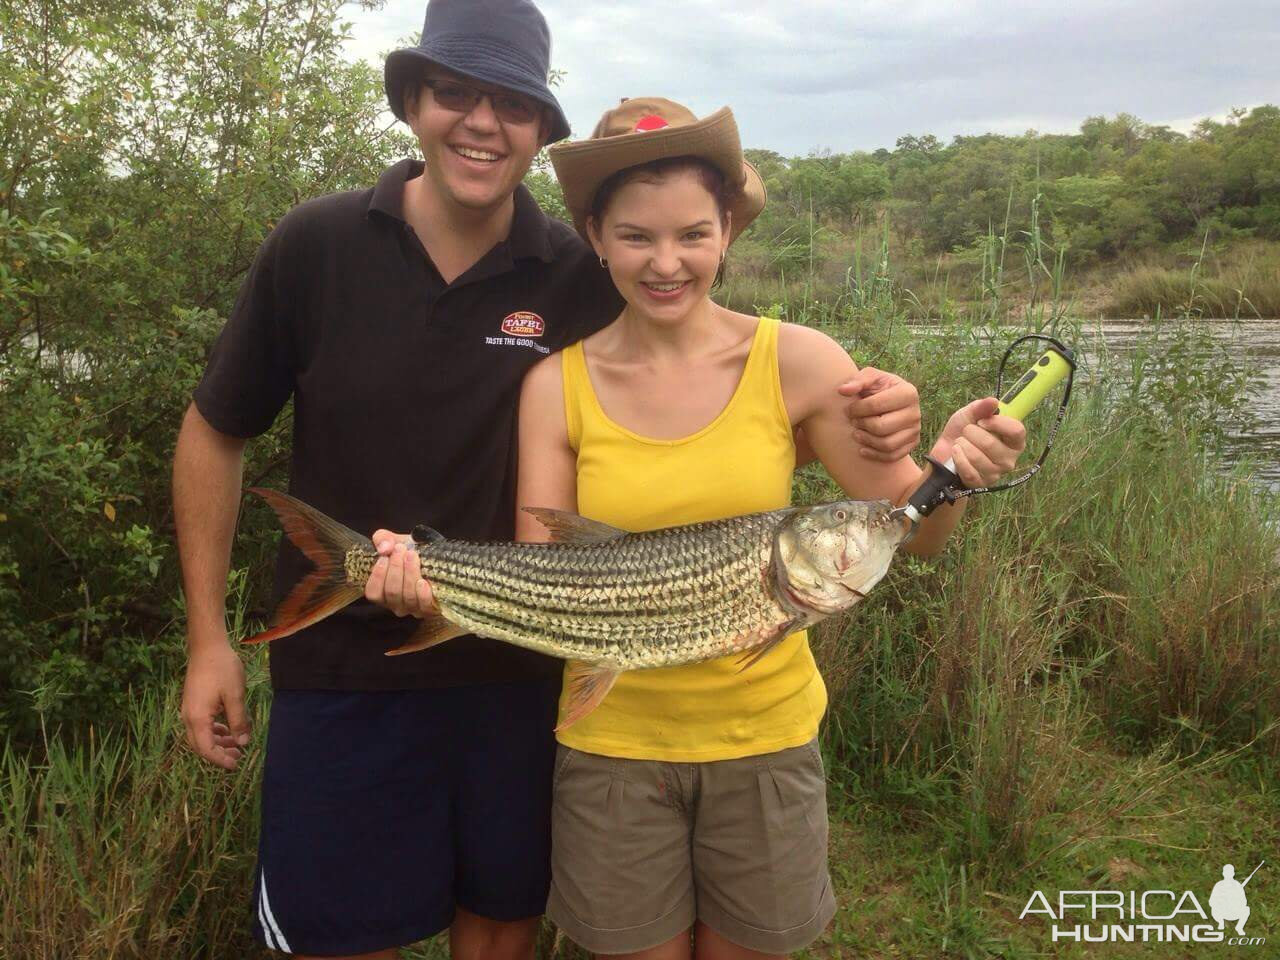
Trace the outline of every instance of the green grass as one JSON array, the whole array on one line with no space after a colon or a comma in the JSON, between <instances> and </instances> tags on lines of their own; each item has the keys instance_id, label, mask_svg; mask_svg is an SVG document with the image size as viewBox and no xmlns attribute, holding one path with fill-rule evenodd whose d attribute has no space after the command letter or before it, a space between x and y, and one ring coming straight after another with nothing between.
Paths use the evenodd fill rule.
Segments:
<instances>
[{"instance_id":1,"label":"green grass","mask_svg":"<svg viewBox=\"0 0 1280 960\"><path fill-rule=\"evenodd\" d=\"M808 952L811 957L1047 957L1076 958L1104 951L1106 956L1180 958L1224 956L1225 946L1083 945L1051 940L1044 917L1018 919L1033 891L1040 890L1054 902L1058 890L1101 889L1191 889L1204 905L1222 862L1257 864L1280 840L1274 783L1250 782L1248 766L1233 768L1231 756L1198 762L1116 753L1104 743L1084 741L1063 771L1063 825L1077 836L1056 855L1032 864L978 873L939 854L929 831L906 827L879 807L861 802L856 793L839 787L840 806L833 800L832 870L840 908L825 937ZM1250 886L1254 911L1248 932L1266 936L1275 930L1277 880L1261 883L1264 866Z\"/></svg>"}]
</instances>

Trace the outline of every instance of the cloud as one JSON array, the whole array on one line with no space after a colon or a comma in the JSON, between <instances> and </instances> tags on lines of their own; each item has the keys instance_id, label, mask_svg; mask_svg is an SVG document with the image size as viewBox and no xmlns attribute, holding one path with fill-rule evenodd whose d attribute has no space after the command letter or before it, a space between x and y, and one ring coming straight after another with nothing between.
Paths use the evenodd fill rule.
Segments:
<instances>
[{"instance_id":1,"label":"cloud","mask_svg":"<svg viewBox=\"0 0 1280 960\"><path fill-rule=\"evenodd\" d=\"M932 133L944 139L966 132L1074 131L1086 116L1130 112L1149 122L1185 126L1195 118L1280 98L1280 18L1274 0L1128 0L1073 0L1071 4L998 0L741 0L733 5L717 0L540 0L552 29L554 65L567 73L559 94L576 132L590 131L601 111L625 96L660 94L685 102L700 116L726 103L733 107L746 143L795 156L823 146L840 151L890 146L904 133ZM373 59L422 25L422 0L392 0L379 12L352 11L356 35L348 47L352 55Z\"/></svg>"}]
</instances>

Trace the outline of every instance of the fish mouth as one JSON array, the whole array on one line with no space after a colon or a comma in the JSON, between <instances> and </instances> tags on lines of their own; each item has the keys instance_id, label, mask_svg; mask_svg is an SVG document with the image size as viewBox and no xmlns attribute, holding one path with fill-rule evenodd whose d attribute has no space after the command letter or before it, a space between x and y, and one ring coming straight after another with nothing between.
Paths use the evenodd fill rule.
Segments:
<instances>
[{"instance_id":1,"label":"fish mouth","mask_svg":"<svg viewBox=\"0 0 1280 960\"><path fill-rule=\"evenodd\" d=\"M875 518L869 525L873 530L888 527L896 527L898 536L895 547L900 546L911 540L916 532L917 524L908 516L903 508L897 508L887 511Z\"/></svg>"},{"instance_id":2,"label":"fish mouth","mask_svg":"<svg viewBox=\"0 0 1280 960\"><path fill-rule=\"evenodd\" d=\"M855 603L865 599L865 594L855 588L849 587L841 582L836 584L854 598L852 602L846 603L815 604L811 599L799 593L788 584L784 589L787 598L797 611L823 618L842 612L850 607Z\"/></svg>"}]
</instances>

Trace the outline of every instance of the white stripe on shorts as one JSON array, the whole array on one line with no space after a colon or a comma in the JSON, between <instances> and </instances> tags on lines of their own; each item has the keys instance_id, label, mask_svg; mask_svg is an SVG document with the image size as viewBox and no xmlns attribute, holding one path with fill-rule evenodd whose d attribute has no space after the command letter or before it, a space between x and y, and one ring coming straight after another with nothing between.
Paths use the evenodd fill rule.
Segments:
<instances>
[{"instance_id":1,"label":"white stripe on shorts","mask_svg":"<svg viewBox=\"0 0 1280 960\"><path fill-rule=\"evenodd\" d=\"M288 953L293 952L284 937L271 911L265 880L265 872L263 870L260 881L260 892L259 917L268 945L275 949ZM276 942L272 943L273 935Z\"/></svg>"},{"instance_id":2,"label":"white stripe on shorts","mask_svg":"<svg viewBox=\"0 0 1280 960\"><path fill-rule=\"evenodd\" d=\"M271 932L270 927L264 913L262 906L261 883L260 887L258 913L258 919L265 939L268 947L274 950L278 949Z\"/></svg>"}]
</instances>

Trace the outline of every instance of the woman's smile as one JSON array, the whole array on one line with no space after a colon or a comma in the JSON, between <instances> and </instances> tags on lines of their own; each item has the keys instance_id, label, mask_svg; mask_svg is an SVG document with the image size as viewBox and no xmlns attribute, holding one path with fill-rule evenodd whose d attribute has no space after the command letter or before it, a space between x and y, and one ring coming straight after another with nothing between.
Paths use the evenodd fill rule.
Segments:
<instances>
[{"instance_id":1,"label":"woman's smile","mask_svg":"<svg viewBox=\"0 0 1280 960\"><path fill-rule=\"evenodd\" d=\"M639 286L654 300L662 302L670 302L680 298L694 281L688 280L670 282L640 281Z\"/></svg>"}]
</instances>

